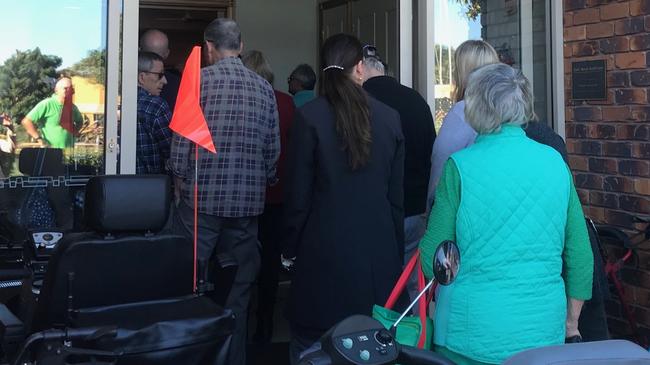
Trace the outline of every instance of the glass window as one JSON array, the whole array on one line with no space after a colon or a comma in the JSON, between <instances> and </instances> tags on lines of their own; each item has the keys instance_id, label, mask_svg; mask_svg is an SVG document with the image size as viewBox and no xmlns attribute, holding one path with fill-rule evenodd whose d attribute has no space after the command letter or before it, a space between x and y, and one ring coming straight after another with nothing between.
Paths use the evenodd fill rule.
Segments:
<instances>
[{"instance_id":1,"label":"glass window","mask_svg":"<svg viewBox=\"0 0 650 365\"><path fill-rule=\"evenodd\" d=\"M547 13L548 2L544 0L441 0L435 2L434 8L435 86L435 120L437 130L452 105L451 92L452 88L453 54L456 48L464 41L470 39L484 39L496 49L501 61L523 71L532 84L535 96L535 111L540 121L549 122L547 112Z\"/></svg>"},{"instance_id":2,"label":"glass window","mask_svg":"<svg viewBox=\"0 0 650 365\"><path fill-rule=\"evenodd\" d=\"M0 237L20 235L30 229L56 228L65 230L78 226L83 198L83 187L90 176L104 173L104 159L107 41L107 12L108 0L65 0L57 1L23 0L5 8L3 12L2 42L0 46L0 181L0 231Z\"/></svg>"}]
</instances>

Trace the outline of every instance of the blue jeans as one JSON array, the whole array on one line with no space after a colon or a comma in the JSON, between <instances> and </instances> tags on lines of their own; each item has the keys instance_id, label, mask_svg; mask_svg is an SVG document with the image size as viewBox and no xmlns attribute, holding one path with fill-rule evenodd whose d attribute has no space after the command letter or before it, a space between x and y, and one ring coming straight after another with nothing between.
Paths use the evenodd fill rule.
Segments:
<instances>
[{"instance_id":1,"label":"blue jeans","mask_svg":"<svg viewBox=\"0 0 650 365\"><path fill-rule=\"evenodd\" d=\"M420 241L424 235L426 228L427 218L425 214L413 216L405 218L404 223L405 243L404 266L409 261L417 249ZM407 289L410 301L414 300L418 293L417 284L417 277L415 269L407 284ZM414 306L412 310L415 316L417 314L418 306Z\"/></svg>"}]
</instances>

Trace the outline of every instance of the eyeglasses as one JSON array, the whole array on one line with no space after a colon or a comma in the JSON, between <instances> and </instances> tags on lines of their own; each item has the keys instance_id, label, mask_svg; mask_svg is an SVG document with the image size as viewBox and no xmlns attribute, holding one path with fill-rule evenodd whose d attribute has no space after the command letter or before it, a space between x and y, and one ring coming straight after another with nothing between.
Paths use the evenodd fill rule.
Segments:
<instances>
[{"instance_id":1,"label":"eyeglasses","mask_svg":"<svg viewBox=\"0 0 650 365\"><path fill-rule=\"evenodd\" d=\"M158 76L157 80L158 79L159 80L163 78L164 76L165 78L165 76L164 72L158 72L144 71L140 71L145 73L154 74Z\"/></svg>"},{"instance_id":2,"label":"eyeglasses","mask_svg":"<svg viewBox=\"0 0 650 365\"><path fill-rule=\"evenodd\" d=\"M372 45L367 45L363 46L363 58L373 57L379 59L379 58L376 47Z\"/></svg>"}]
</instances>

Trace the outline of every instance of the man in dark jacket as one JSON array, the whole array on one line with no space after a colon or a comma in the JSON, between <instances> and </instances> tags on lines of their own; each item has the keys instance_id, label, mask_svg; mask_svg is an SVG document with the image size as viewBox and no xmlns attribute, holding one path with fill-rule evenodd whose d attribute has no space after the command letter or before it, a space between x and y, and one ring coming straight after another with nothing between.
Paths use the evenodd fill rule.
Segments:
<instances>
[{"instance_id":1,"label":"man in dark jacket","mask_svg":"<svg viewBox=\"0 0 650 365\"><path fill-rule=\"evenodd\" d=\"M363 61L365 80L363 87L370 95L399 112L405 143L404 198L404 208L405 260L409 259L412 253L416 248L426 228L426 218L425 214L428 182L430 171L430 154L436 134L432 114L428 104L416 91L399 83L395 78L385 75L385 66L374 46L365 46L363 52L364 57Z\"/></svg>"}]
</instances>

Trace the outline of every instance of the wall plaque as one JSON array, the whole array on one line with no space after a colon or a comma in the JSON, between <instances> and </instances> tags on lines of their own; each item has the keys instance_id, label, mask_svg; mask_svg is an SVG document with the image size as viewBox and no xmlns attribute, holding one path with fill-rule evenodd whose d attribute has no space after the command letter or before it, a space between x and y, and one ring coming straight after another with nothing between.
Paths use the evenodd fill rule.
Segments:
<instances>
[{"instance_id":1,"label":"wall plaque","mask_svg":"<svg viewBox=\"0 0 650 365\"><path fill-rule=\"evenodd\" d=\"M591 61L572 62L572 100L603 100L607 99L606 80L606 60L595 60Z\"/></svg>"}]
</instances>

